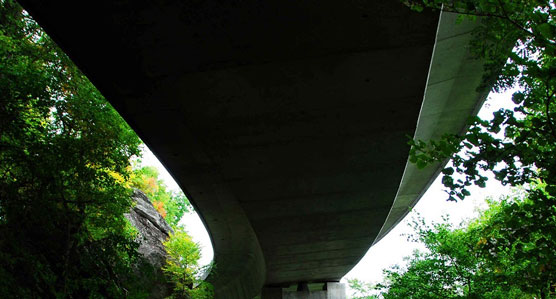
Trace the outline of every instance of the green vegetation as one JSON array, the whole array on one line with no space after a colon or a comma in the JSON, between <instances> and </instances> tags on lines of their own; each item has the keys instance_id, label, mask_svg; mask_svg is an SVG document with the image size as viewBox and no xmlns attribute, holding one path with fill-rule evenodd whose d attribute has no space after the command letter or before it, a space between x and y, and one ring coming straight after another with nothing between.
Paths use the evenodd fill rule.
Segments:
<instances>
[{"instance_id":1,"label":"green vegetation","mask_svg":"<svg viewBox=\"0 0 556 299\"><path fill-rule=\"evenodd\" d=\"M174 284L174 293L172 297L179 298L183 298L208 299L213 297L212 286L208 283L201 280L200 277L205 271L209 271L212 266L202 267L197 264L201 256L200 246L192 240L183 227L178 225L179 220L182 218L183 214L190 211L191 207L185 196L182 192L176 192L168 191L166 186L163 181L158 178L158 172L153 166L146 166L134 170L131 174L130 181L131 186L140 190L147 194L153 205L157 210L173 228L174 232L164 244L168 257L166 264L162 270L166 273L168 278Z\"/></svg>"},{"instance_id":2,"label":"green vegetation","mask_svg":"<svg viewBox=\"0 0 556 299\"><path fill-rule=\"evenodd\" d=\"M350 297L352 299L374 299L379 298L377 294L371 294L374 293L376 289L376 286L370 283L364 282L357 279L349 279L348 282L349 288L354 292L354 296Z\"/></svg>"},{"instance_id":3,"label":"green vegetation","mask_svg":"<svg viewBox=\"0 0 556 299\"><path fill-rule=\"evenodd\" d=\"M59 49L22 10L18 4L4 0L0 6L0 86L2 97L0 110L0 297L104 296L109 297L122 296L131 290L130 296L141 291L140 286L133 286L132 265L138 262L135 243L123 215L130 207L130 193L122 182L128 175L129 158L138 154L140 141L135 134L106 102L99 93Z\"/></svg>"},{"instance_id":4,"label":"green vegetation","mask_svg":"<svg viewBox=\"0 0 556 299\"><path fill-rule=\"evenodd\" d=\"M163 269L169 276L175 287L175 297L179 298L186 297L184 298L209 299L213 297L212 288L210 284L206 282L200 281L199 276L208 269L199 266L198 261L200 257L200 252L199 245L193 242L190 236L182 230L177 230L168 241L164 243L169 257L166 265Z\"/></svg>"},{"instance_id":5,"label":"green vegetation","mask_svg":"<svg viewBox=\"0 0 556 299\"><path fill-rule=\"evenodd\" d=\"M137 275L147 275L149 268L137 251L136 231L122 215L131 208L131 185L143 189L175 229L180 218L190 208L184 195L168 192L151 167L131 171L130 159L140 154L141 141L89 81L15 1L0 1L0 92L2 96L0 108L0 298L27 298L148 297L149 288ZM183 231L178 231L167 243L170 254L169 265L178 260L188 269L197 262L200 250ZM190 292L199 298L206 294L204 285ZM173 270L168 266L169 280L177 283ZM192 256L180 249L183 245L197 253Z\"/></svg>"},{"instance_id":6,"label":"green vegetation","mask_svg":"<svg viewBox=\"0 0 556 299\"><path fill-rule=\"evenodd\" d=\"M554 250L556 243L556 198L549 196L544 190L543 186L536 186L527 193L522 192L498 201L489 200L489 208L483 211L479 217L460 227L453 227L446 218L443 222L427 226L422 218L413 222L414 233L408 240L425 244L425 251L416 251L408 258L406 267L395 266L384 271L384 282L375 286L364 286L361 282L354 280L349 283L363 295L356 298L371 298L371 293L379 293L381 298L544 298L556 295L554 291L556 284L556 256ZM548 201L553 208L545 209Z\"/></svg>"},{"instance_id":7,"label":"green vegetation","mask_svg":"<svg viewBox=\"0 0 556 299\"><path fill-rule=\"evenodd\" d=\"M182 192L177 192L169 191L163 181L158 178L158 173L157 169L151 166L145 166L134 170L131 174L130 181L132 187L139 189L147 195L157 210L173 228L176 228L179 221L185 213L190 211L191 209L190 203Z\"/></svg>"}]
</instances>

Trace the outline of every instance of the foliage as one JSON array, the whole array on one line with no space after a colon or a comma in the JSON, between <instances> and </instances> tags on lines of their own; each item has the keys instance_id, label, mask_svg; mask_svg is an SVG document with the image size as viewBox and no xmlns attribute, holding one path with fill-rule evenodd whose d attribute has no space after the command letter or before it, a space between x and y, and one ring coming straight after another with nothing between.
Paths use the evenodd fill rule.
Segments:
<instances>
[{"instance_id":1,"label":"foliage","mask_svg":"<svg viewBox=\"0 0 556 299\"><path fill-rule=\"evenodd\" d=\"M164 243L168 256L166 264L163 269L173 283L175 287L174 297L179 298L183 298L208 299L213 297L211 285L207 282L200 280L200 275L209 269L198 266L198 261L201 255L199 245L191 240L191 238L184 230L178 230Z\"/></svg>"},{"instance_id":2,"label":"foliage","mask_svg":"<svg viewBox=\"0 0 556 299\"><path fill-rule=\"evenodd\" d=\"M498 203L491 203L492 208L495 212L490 215L485 215L480 228L481 238L478 244L481 253L489 260L497 275L497 279L505 283L514 285L525 292L537 294L544 298L553 288L556 281L556 253L553 249L556 245L556 198L548 194L544 186L535 186L523 200L506 199Z\"/></svg>"},{"instance_id":3,"label":"foliage","mask_svg":"<svg viewBox=\"0 0 556 299\"><path fill-rule=\"evenodd\" d=\"M355 296L351 297L351 299L373 299L378 298L378 296L370 294L376 289L375 286L369 283L364 282L357 279L350 279L348 280L349 288L355 292Z\"/></svg>"},{"instance_id":4,"label":"foliage","mask_svg":"<svg viewBox=\"0 0 556 299\"><path fill-rule=\"evenodd\" d=\"M155 208L165 219L171 226L175 228L185 212L189 212L191 208L190 203L182 192L177 192L169 191L163 181L158 178L159 173L158 173L157 169L151 166L145 166L145 167L134 169L130 178L131 186L141 190L150 198Z\"/></svg>"},{"instance_id":5,"label":"foliage","mask_svg":"<svg viewBox=\"0 0 556 299\"><path fill-rule=\"evenodd\" d=\"M94 87L15 1L0 1L0 92L2 96L0 108L0 298L51 297L116 297L140 295L141 286L133 286L133 265L139 263L133 233L123 215L130 207L130 192L123 182L128 176L127 168L131 156L139 154L140 140Z\"/></svg>"},{"instance_id":6,"label":"foliage","mask_svg":"<svg viewBox=\"0 0 556 299\"><path fill-rule=\"evenodd\" d=\"M456 229L446 221L428 227L422 219L414 222L415 235L410 239L425 245L426 251L422 252L417 251L408 258L407 268L397 266L385 271L385 282L379 285L383 298L546 298L550 295L554 295L554 284L556 280L556 253L553 249L556 245L556 208L546 209L546 201L555 203L556 199L548 194L542 186L537 186L523 198L519 196L509 197L497 202L490 200L488 209L482 212L481 216L464 226Z\"/></svg>"},{"instance_id":7,"label":"foliage","mask_svg":"<svg viewBox=\"0 0 556 299\"><path fill-rule=\"evenodd\" d=\"M412 146L409 160L421 167L436 161L441 162L451 157L451 164L443 170L443 184L447 187L450 200L463 199L470 194L468 187L474 184L484 188L487 178L481 170L491 172L502 184L521 185L538 179L547 184L546 189L552 196L556 195L556 125L553 118L556 111L555 95L556 91L556 24L554 19L556 10L552 1L468 0L454 1L450 0L410 1L405 2L415 9L420 10L426 7L459 13L467 18L479 20L471 47L473 53L485 63L485 76L483 80L483 88L491 85L496 92L516 87L519 89L513 94L512 99L516 106L513 110L501 109L494 113L492 122L476 118L464 136L448 135L441 140L427 142L418 140L411 142Z\"/></svg>"}]
</instances>

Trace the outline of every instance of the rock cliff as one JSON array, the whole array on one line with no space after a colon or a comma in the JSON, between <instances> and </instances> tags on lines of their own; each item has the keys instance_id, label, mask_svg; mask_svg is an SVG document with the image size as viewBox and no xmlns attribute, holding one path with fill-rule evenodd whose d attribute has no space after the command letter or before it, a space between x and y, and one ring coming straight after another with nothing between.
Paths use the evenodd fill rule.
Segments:
<instances>
[{"instance_id":1,"label":"rock cliff","mask_svg":"<svg viewBox=\"0 0 556 299\"><path fill-rule=\"evenodd\" d=\"M147 196L142 191L135 189L132 196L133 199L136 203L125 216L138 231L139 235L138 239L139 245L138 251L154 269L153 274L144 276L145 283L152 284L151 298L163 298L170 295L172 286L167 283L161 268L165 262L167 254L162 243L166 240L173 231L161 215L156 210Z\"/></svg>"}]
</instances>

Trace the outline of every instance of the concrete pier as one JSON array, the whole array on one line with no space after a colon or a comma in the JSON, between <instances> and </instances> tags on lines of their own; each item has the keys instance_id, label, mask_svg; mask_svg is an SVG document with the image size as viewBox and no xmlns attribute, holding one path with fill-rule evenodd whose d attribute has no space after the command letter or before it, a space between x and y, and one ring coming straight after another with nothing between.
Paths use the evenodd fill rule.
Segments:
<instances>
[{"instance_id":1,"label":"concrete pier","mask_svg":"<svg viewBox=\"0 0 556 299\"><path fill-rule=\"evenodd\" d=\"M290 288L272 287L267 287L263 289L261 299L346 299L346 288L345 284L337 282L328 282L323 284L322 289L318 290L311 290L307 284L299 284L296 290L291 290Z\"/></svg>"}]
</instances>

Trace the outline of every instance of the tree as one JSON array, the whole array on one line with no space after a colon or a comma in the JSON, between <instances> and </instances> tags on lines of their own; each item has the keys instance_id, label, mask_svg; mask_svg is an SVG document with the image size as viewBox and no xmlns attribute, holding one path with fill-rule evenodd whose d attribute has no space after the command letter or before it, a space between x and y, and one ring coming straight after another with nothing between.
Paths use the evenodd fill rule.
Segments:
<instances>
[{"instance_id":1,"label":"tree","mask_svg":"<svg viewBox=\"0 0 556 299\"><path fill-rule=\"evenodd\" d=\"M94 87L15 1L0 1L0 93L2 97L0 108L0 298L49 297L115 297L139 295L142 286L133 286L133 267L138 261L132 230L122 214L130 208L130 190L124 186L130 157L139 154L140 140Z\"/></svg>"},{"instance_id":2,"label":"tree","mask_svg":"<svg viewBox=\"0 0 556 299\"><path fill-rule=\"evenodd\" d=\"M555 295L554 288L556 281L556 254L553 249L556 245L556 198L548 194L543 185L533 185L532 189L521 197L508 198L496 203L491 202L491 209L481 220L477 229L482 237L477 244L480 251L490 263L496 274L496 279L504 285L511 285L525 292L537 295L541 298L546 298L550 294Z\"/></svg>"},{"instance_id":3,"label":"tree","mask_svg":"<svg viewBox=\"0 0 556 299\"><path fill-rule=\"evenodd\" d=\"M164 244L168 254L167 262L163 269L170 279L174 284L174 297L179 298L184 298L207 299L213 298L212 286L208 283L201 280L200 275L209 269L203 267L199 267L198 262L201 254L199 245L193 241L189 235L184 230L177 230Z\"/></svg>"},{"instance_id":4,"label":"tree","mask_svg":"<svg viewBox=\"0 0 556 299\"><path fill-rule=\"evenodd\" d=\"M3 96L0 108L0 298L55 297L132 297L149 297L148 272L155 270L137 253L136 230L123 216L131 207L131 186L143 189L153 200L154 205L174 228L175 233L164 243L170 257L164 270L178 289L193 283L198 287L187 288L187 295L196 298L211 298L210 285L199 281L197 275L200 249L177 223L190 206L183 193L174 193L167 190L154 168L148 167L132 170L129 159L139 155L141 141L136 135L89 81L16 2L8 0L0 2L0 92Z\"/></svg>"},{"instance_id":5,"label":"tree","mask_svg":"<svg viewBox=\"0 0 556 299\"><path fill-rule=\"evenodd\" d=\"M385 272L387 283L379 286L387 291L382 294L384 298L459 298L468 297L473 298L490 287L497 288L494 284L486 286L480 284L481 278L476 275L481 265L477 253L469 249L469 244L475 244L474 240L476 236L461 229L454 229L447 223L438 224L431 228L424 225L424 220L413 223L417 235L413 241L423 243L428 251L422 252L416 251L408 260L407 270L396 266ZM492 294L489 298L498 298Z\"/></svg>"},{"instance_id":6,"label":"tree","mask_svg":"<svg viewBox=\"0 0 556 299\"><path fill-rule=\"evenodd\" d=\"M349 288L355 292L354 296L350 298L355 299L372 299L379 298L375 295L372 295L371 292L373 292L376 288L375 286L369 283L364 282L357 279L350 279L348 280Z\"/></svg>"},{"instance_id":7,"label":"tree","mask_svg":"<svg viewBox=\"0 0 556 299\"><path fill-rule=\"evenodd\" d=\"M141 190L148 195L154 206L157 210L173 228L176 228L183 215L191 210L191 205L183 193L184 192L176 192L168 191L166 186L163 181L158 178L159 173L153 166L146 166L132 170L131 179L130 177L131 186Z\"/></svg>"},{"instance_id":8,"label":"tree","mask_svg":"<svg viewBox=\"0 0 556 299\"><path fill-rule=\"evenodd\" d=\"M395 266L385 272L385 281L378 286L384 298L544 298L554 294L556 254L553 249L556 244L556 209L545 209L545 201L555 201L540 186L536 186L530 193L517 196L507 197L499 201L490 201L489 206L478 218L461 227L454 227L447 221L429 226L421 219L414 222L415 235L410 239L425 245L426 250L421 252L417 251L409 258L406 268Z\"/></svg>"}]
</instances>

